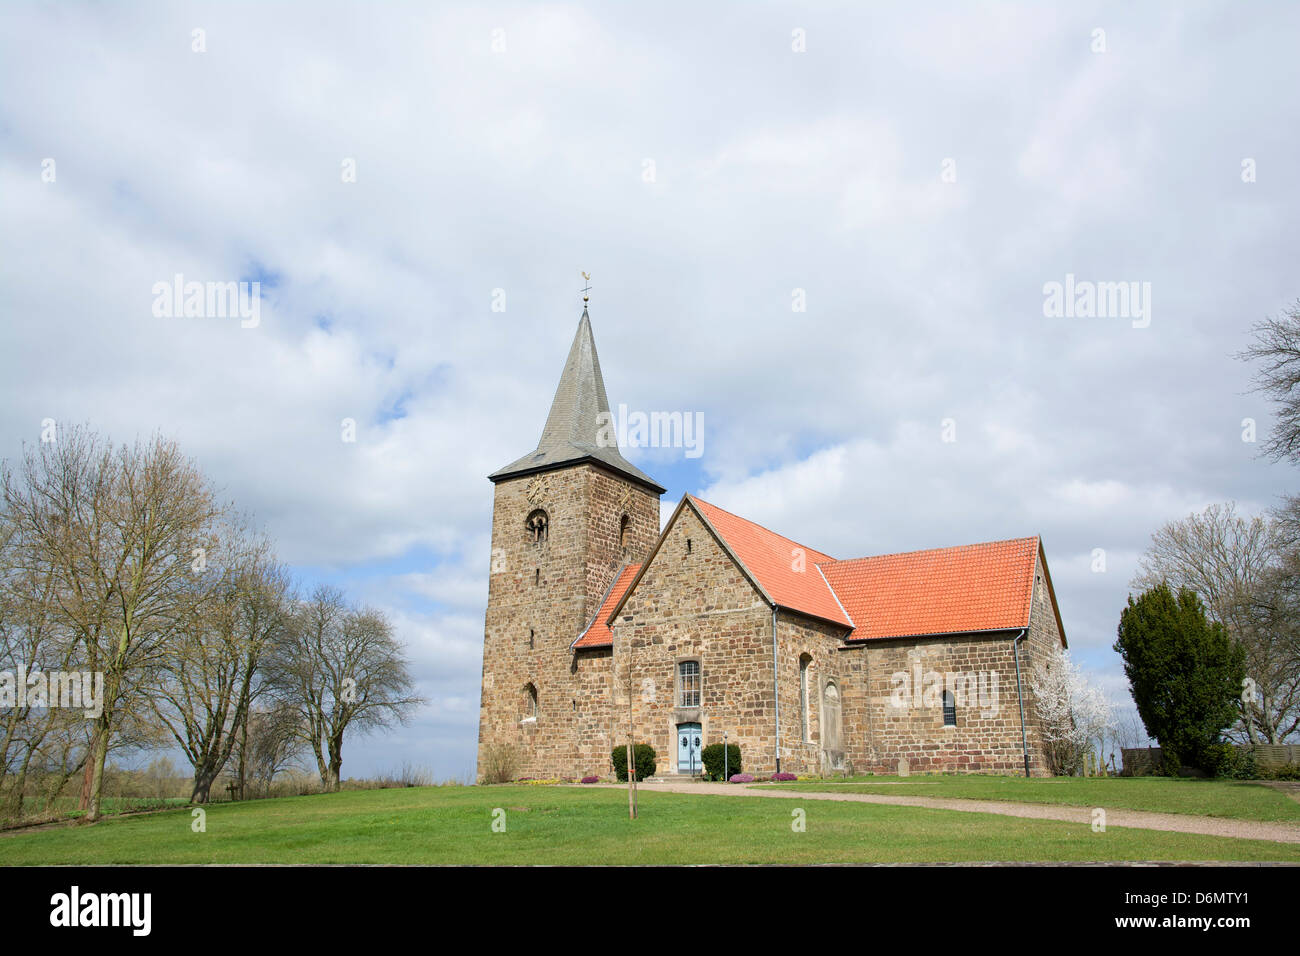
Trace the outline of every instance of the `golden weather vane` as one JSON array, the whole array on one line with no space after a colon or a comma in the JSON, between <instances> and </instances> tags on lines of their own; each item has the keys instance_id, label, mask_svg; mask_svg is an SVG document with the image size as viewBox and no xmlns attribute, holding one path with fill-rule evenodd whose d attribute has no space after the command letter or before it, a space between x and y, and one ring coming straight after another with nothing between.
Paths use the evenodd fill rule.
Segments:
<instances>
[{"instance_id":1,"label":"golden weather vane","mask_svg":"<svg viewBox=\"0 0 1300 956\"><path fill-rule=\"evenodd\" d=\"M590 281L590 274L586 272L580 272L587 284L581 291L583 292L583 298L584 304L588 302L589 298L587 294L591 288L589 283Z\"/></svg>"}]
</instances>

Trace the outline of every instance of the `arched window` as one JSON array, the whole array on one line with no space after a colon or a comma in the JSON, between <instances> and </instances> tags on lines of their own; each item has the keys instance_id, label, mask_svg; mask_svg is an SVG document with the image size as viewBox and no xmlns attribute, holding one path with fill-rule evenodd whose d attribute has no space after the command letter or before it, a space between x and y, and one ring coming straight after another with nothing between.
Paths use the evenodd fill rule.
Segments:
<instances>
[{"instance_id":1,"label":"arched window","mask_svg":"<svg viewBox=\"0 0 1300 956\"><path fill-rule=\"evenodd\" d=\"M628 515L624 514L620 521L619 545L622 550L628 546L630 519Z\"/></svg>"},{"instance_id":2,"label":"arched window","mask_svg":"<svg viewBox=\"0 0 1300 956\"><path fill-rule=\"evenodd\" d=\"M525 690L523 702L524 712L523 719L528 720L528 719L537 720L539 707L537 690L534 684L530 683L525 686Z\"/></svg>"},{"instance_id":3,"label":"arched window","mask_svg":"<svg viewBox=\"0 0 1300 956\"><path fill-rule=\"evenodd\" d=\"M944 690L942 696L943 722L945 727L956 727L956 712L955 697L952 691L948 690Z\"/></svg>"},{"instance_id":4,"label":"arched window","mask_svg":"<svg viewBox=\"0 0 1300 956\"><path fill-rule=\"evenodd\" d=\"M822 709L822 748L831 767L840 770L844 765L844 754L841 742L841 703L838 689L834 681L828 681L823 690Z\"/></svg>"},{"instance_id":5,"label":"arched window","mask_svg":"<svg viewBox=\"0 0 1300 956\"><path fill-rule=\"evenodd\" d=\"M809 666L811 662L811 656L805 653L799 658L799 680L801 739L806 742L810 740L809 691L808 681L809 677Z\"/></svg>"},{"instance_id":6,"label":"arched window","mask_svg":"<svg viewBox=\"0 0 1300 956\"><path fill-rule=\"evenodd\" d=\"M699 661L681 661L678 666L679 686L679 706L685 708L696 708L700 706L701 689Z\"/></svg>"},{"instance_id":7,"label":"arched window","mask_svg":"<svg viewBox=\"0 0 1300 956\"><path fill-rule=\"evenodd\" d=\"M533 543L542 543L547 540L549 527L549 519L547 513L542 509L536 509L529 514L525 523L525 527L529 540Z\"/></svg>"}]
</instances>

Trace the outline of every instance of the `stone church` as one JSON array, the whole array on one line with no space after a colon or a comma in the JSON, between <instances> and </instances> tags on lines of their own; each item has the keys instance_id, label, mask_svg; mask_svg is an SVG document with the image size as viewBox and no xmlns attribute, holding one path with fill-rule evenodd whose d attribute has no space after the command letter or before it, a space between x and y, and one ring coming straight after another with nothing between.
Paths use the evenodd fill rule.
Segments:
<instances>
[{"instance_id":1,"label":"stone church","mask_svg":"<svg viewBox=\"0 0 1300 956\"><path fill-rule=\"evenodd\" d=\"M740 746L745 771L808 774L929 772L1046 773L1042 738L1028 680L1032 668L1066 644L1042 542L1034 537L840 560L689 494L682 498L661 531L661 485L625 459L609 435L609 406L588 314L584 308L537 449L488 476L494 484L490 577L484 636L479 737L479 773L489 746L516 747L519 777L576 779L586 775L612 776L610 749L632 737L655 747L659 776L699 774L702 747L725 739Z\"/></svg>"}]
</instances>

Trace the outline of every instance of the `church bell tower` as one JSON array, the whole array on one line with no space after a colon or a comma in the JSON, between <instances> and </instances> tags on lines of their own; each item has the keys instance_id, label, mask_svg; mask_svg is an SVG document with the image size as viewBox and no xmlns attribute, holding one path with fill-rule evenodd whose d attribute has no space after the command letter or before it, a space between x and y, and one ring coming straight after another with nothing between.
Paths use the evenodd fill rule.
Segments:
<instances>
[{"instance_id":1,"label":"church bell tower","mask_svg":"<svg viewBox=\"0 0 1300 956\"><path fill-rule=\"evenodd\" d=\"M488 476L494 486L489 592L484 634L478 765L480 779L488 772L487 748L512 750L519 776L572 777L606 772L612 743L608 654L576 653L571 645L590 622L624 564L643 562L659 535L659 498L666 490L626 460L610 436L610 410L587 310L584 306L537 449Z\"/></svg>"}]
</instances>

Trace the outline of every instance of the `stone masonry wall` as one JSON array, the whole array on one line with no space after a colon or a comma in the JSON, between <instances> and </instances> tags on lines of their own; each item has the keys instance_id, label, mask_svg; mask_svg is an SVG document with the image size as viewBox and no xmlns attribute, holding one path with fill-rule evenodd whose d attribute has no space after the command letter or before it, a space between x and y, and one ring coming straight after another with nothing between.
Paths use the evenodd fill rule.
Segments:
<instances>
[{"instance_id":1,"label":"stone masonry wall","mask_svg":"<svg viewBox=\"0 0 1300 956\"><path fill-rule=\"evenodd\" d=\"M519 776L578 777L608 763L609 656L586 652L576 655L569 648L594 614L624 560L641 561L652 546L658 532L658 496L597 466L586 463L548 472L504 480L495 485L488 605L485 620L479 739L479 766L482 773L485 747L494 744L517 746L520 757ZM545 541L533 541L524 524L535 509L544 509L550 519ZM532 716L526 689L531 684L537 690L537 714ZM624 544L620 545L620 528L623 515L630 517Z\"/></svg>"},{"instance_id":2,"label":"stone masonry wall","mask_svg":"<svg viewBox=\"0 0 1300 956\"><path fill-rule=\"evenodd\" d=\"M720 742L725 729L729 741L741 745L746 769L771 769L774 740L772 673L771 611L688 504L679 516L614 625L614 723L617 742L626 741L631 688L631 723L636 741L650 743L658 754L658 774L667 776L677 772L677 723L701 723L703 745ZM700 661L702 677L700 707L678 707L677 664L689 658Z\"/></svg>"},{"instance_id":3,"label":"stone masonry wall","mask_svg":"<svg viewBox=\"0 0 1300 956\"><path fill-rule=\"evenodd\" d=\"M782 757L781 771L802 774L834 773L836 760L826 753L827 735L827 687L833 685L840 701L839 746L832 749L837 754L845 754L849 722L845 710L849 701L856 701L862 696L844 666L845 656L840 652L846 628L782 610L778 619L779 674ZM800 661L807 654L806 697L801 691ZM836 728L829 728L832 745ZM806 718L808 732L805 738L803 731ZM814 566L810 573L818 574Z\"/></svg>"},{"instance_id":4,"label":"stone masonry wall","mask_svg":"<svg viewBox=\"0 0 1300 956\"><path fill-rule=\"evenodd\" d=\"M865 706L846 708L851 723L849 759L851 772L898 773L903 760L909 772L962 772L1011 773L1024 772L1015 666L1010 643L1015 631L976 637L939 636L934 638L872 641L867 647L842 653L858 660L851 671L858 682L865 680ZM956 726L944 726L942 690L953 689L956 700ZM1031 771L1042 772L1031 744Z\"/></svg>"}]
</instances>

